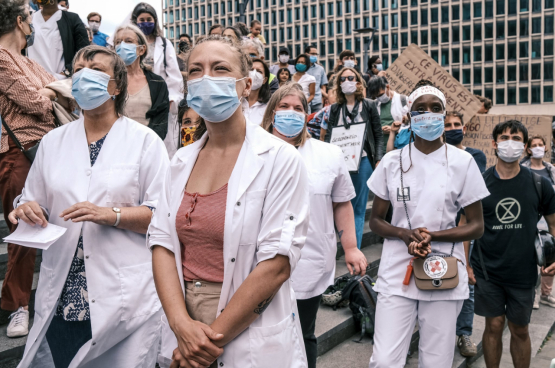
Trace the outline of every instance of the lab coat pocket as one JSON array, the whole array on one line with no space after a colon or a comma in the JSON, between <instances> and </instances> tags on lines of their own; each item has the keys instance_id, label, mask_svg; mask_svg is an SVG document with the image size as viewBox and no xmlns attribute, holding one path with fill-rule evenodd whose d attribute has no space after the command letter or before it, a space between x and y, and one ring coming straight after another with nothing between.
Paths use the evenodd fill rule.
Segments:
<instances>
[{"instance_id":1,"label":"lab coat pocket","mask_svg":"<svg viewBox=\"0 0 555 368\"><path fill-rule=\"evenodd\" d=\"M124 207L133 206L139 203L139 164L114 164L104 173L105 177L104 177L106 186L107 194L106 202L108 207Z\"/></svg>"},{"instance_id":2,"label":"lab coat pocket","mask_svg":"<svg viewBox=\"0 0 555 368\"><path fill-rule=\"evenodd\" d=\"M243 213L243 223L240 241L239 244L242 245L255 244L259 233L259 229L262 216L262 210L266 193L265 189L261 190L249 191L245 192L243 203L239 202L241 206L244 206Z\"/></svg>"},{"instance_id":3,"label":"lab coat pocket","mask_svg":"<svg viewBox=\"0 0 555 368\"><path fill-rule=\"evenodd\" d=\"M49 314L52 304L55 299L55 297L52 292L53 275L53 271L45 266L43 261L40 267L39 281L38 282L35 299L35 306L36 304L35 311L41 318L45 318Z\"/></svg>"},{"instance_id":4,"label":"lab coat pocket","mask_svg":"<svg viewBox=\"0 0 555 368\"><path fill-rule=\"evenodd\" d=\"M310 170L310 185L312 190L314 194L318 194L331 195L334 179L330 171L322 170L319 171L315 170Z\"/></svg>"},{"instance_id":5,"label":"lab coat pocket","mask_svg":"<svg viewBox=\"0 0 555 368\"><path fill-rule=\"evenodd\" d=\"M252 367L276 368L291 367L293 362L295 346L298 342L296 336L293 316L289 315L282 321L275 325L266 327L250 327L249 332L250 348L252 363Z\"/></svg>"},{"instance_id":6,"label":"lab coat pocket","mask_svg":"<svg viewBox=\"0 0 555 368\"><path fill-rule=\"evenodd\" d=\"M416 206L418 203L419 194L422 189L418 187L417 182L414 178L403 177L403 185L402 187L400 179L392 183L389 187L390 198L391 202L394 207L404 207L404 203L406 203L407 207Z\"/></svg>"},{"instance_id":7,"label":"lab coat pocket","mask_svg":"<svg viewBox=\"0 0 555 368\"><path fill-rule=\"evenodd\" d=\"M119 268L118 272L119 274L121 286L121 307L122 313L121 320L126 321L141 316L146 316L156 312L160 309L161 305L156 292L153 279L152 266L152 262L142 264Z\"/></svg>"}]
</instances>

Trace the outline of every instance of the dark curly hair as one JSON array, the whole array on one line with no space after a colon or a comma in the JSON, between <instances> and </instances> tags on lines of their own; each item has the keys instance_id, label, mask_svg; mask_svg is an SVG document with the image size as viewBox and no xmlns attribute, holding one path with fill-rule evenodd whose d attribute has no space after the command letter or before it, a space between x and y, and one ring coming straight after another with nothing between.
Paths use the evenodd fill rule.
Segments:
<instances>
[{"instance_id":1,"label":"dark curly hair","mask_svg":"<svg viewBox=\"0 0 555 368\"><path fill-rule=\"evenodd\" d=\"M23 22L27 21L30 16L28 12L26 12L26 8L25 6L27 2L26 0L9 0L5 1L0 1L0 37L13 31L17 25L17 19L20 15Z\"/></svg>"},{"instance_id":2,"label":"dark curly hair","mask_svg":"<svg viewBox=\"0 0 555 368\"><path fill-rule=\"evenodd\" d=\"M75 69L75 62L80 59L83 59L87 61L92 61L97 54L103 54L111 56L113 71L116 87L121 92L115 96L115 109L118 116L123 116L126 102L128 95L127 86L128 88L127 67L123 61L115 51L109 48L95 45L91 45L83 48L78 51L73 60L72 69Z\"/></svg>"}]
</instances>

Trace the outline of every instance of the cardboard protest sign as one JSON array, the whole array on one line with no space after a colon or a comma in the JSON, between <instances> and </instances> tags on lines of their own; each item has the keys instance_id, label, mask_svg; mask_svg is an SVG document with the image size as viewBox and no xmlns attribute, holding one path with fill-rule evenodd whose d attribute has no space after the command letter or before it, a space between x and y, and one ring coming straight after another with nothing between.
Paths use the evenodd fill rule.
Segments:
<instances>
[{"instance_id":1,"label":"cardboard protest sign","mask_svg":"<svg viewBox=\"0 0 555 368\"><path fill-rule=\"evenodd\" d=\"M467 123L477 112L481 107L481 102L469 91L463 86L432 58L415 44L411 44L395 61L385 72L390 85L391 89L401 94L409 96L415 86L420 80L425 79L429 80L445 94L448 111L456 111L462 114L464 122Z\"/></svg>"},{"instance_id":2,"label":"cardboard protest sign","mask_svg":"<svg viewBox=\"0 0 555 368\"><path fill-rule=\"evenodd\" d=\"M348 129L344 126L340 126L332 128L330 143L339 147L343 153L345 162L349 172L358 172L364 144L366 129L366 123L361 123L359 124L350 124Z\"/></svg>"},{"instance_id":3,"label":"cardboard protest sign","mask_svg":"<svg viewBox=\"0 0 555 368\"><path fill-rule=\"evenodd\" d=\"M544 115L491 115L476 115L470 122L466 124L466 134L462 143L465 146L478 149L484 152L486 156L488 168L496 164L497 160L494 149L492 146L493 135L492 137L493 128L499 123L509 120L517 120L523 123L528 130L529 137L539 135L543 137L547 143L546 154L544 160L550 162L551 156L551 142L552 130L551 126L553 117Z\"/></svg>"}]
</instances>

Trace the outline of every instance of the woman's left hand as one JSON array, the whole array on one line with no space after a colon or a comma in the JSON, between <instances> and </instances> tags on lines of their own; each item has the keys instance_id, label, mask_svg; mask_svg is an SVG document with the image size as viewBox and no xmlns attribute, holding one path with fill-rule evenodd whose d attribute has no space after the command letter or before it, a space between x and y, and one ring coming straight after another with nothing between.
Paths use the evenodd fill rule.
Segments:
<instances>
[{"instance_id":1,"label":"woman's left hand","mask_svg":"<svg viewBox=\"0 0 555 368\"><path fill-rule=\"evenodd\" d=\"M356 274L354 275L364 276L366 273L367 264L367 260L365 256L357 247L353 249L345 249L345 262L351 275Z\"/></svg>"},{"instance_id":2,"label":"woman's left hand","mask_svg":"<svg viewBox=\"0 0 555 368\"><path fill-rule=\"evenodd\" d=\"M63 211L60 217L64 218L64 221L72 220L72 222L78 222L89 221L101 225L112 226L116 222L117 214L110 208L97 206L89 202L82 202L74 205Z\"/></svg>"}]
</instances>

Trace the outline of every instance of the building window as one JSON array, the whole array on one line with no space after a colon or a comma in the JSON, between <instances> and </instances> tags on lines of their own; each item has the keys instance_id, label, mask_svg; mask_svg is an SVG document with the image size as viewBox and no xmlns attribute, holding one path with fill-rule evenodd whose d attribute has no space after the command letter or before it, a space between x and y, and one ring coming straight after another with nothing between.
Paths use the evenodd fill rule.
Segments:
<instances>
[{"instance_id":1,"label":"building window","mask_svg":"<svg viewBox=\"0 0 555 368\"><path fill-rule=\"evenodd\" d=\"M408 26L408 16L407 12L401 12L401 27L403 28L407 28Z\"/></svg>"},{"instance_id":2,"label":"building window","mask_svg":"<svg viewBox=\"0 0 555 368\"><path fill-rule=\"evenodd\" d=\"M336 32L337 34L341 34L343 33L342 26L342 21L337 21L336 24L336 29L337 27Z\"/></svg>"},{"instance_id":3,"label":"building window","mask_svg":"<svg viewBox=\"0 0 555 368\"><path fill-rule=\"evenodd\" d=\"M438 45L438 29L431 29L431 45Z\"/></svg>"},{"instance_id":4,"label":"building window","mask_svg":"<svg viewBox=\"0 0 555 368\"><path fill-rule=\"evenodd\" d=\"M332 37L334 34L334 22L332 21L333 22L328 22L328 36Z\"/></svg>"},{"instance_id":5,"label":"building window","mask_svg":"<svg viewBox=\"0 0 555 368\"><path fill-rule=\"evenodd\" d=\"M464 3L463 6L463 15L462 20L470 20L471 18L471 4L469 3Z\"/></svg>"},{"instance_id":6,"label":"building window","mask_svg":"<svg viewBox=\"0 0 555 368\"><path fill-rule=\"evenodd\" d=\"M553 9L554 7L554 5L555 1L553 0L545 0L545 9Z\"/></svg>"},{"instance_id":7,"label":"building window","mask_svg":"<svg viewBox=\"0 0 555 368\"><path fill-rule=\"evenodd\" d=\"M472 5L474 5L474 18L480 18L482 15L482 3L480 2L476 2Z\"/></svg>"},{"instance_id":8,"label":"building window","mask_svg":"<svg viewBox=\"0 0 555 368\"><path fill-rule=\"evenodd\" d=\"M411 31L411 43L419 44L418 41L418 31Z\"/></svg>"},{"instance_id":9,"label":"building window","mask_svg":"<svg viewBox=\"0 0 555 368\"><path fill-rule=\"evenodd\" d=\"M553 79L553 70L554 72L553 65L553 61L545 61L544 63L543 80L548 81L554 80Z\"/></svg>"},{"instance_id":10,"label":"building window","mask_svg":"<svg viewBox=\"0 0 555 368\"><path fill-rule=\"evenodd\" d=\"M527 81L529 80L528 63L521 63L519 66L519 81Z\"/></svg>"},{"instance_id":11,"label":"building window","mask_svg":"<svg viewBox=\"0 0 555 368\"><path fill-rule=\"evenodd\" d=\"M552 56L554 52L554 40L552 39L545 39L544 42L544 56Z\"/></svg>"},{"instance_id":12,"label":"building window","mask_svg":"<svg viewBox=\"0 0 555 368\"><path fill-rule=\"evenodd\" d=\"M276 42L277 40L277 30L273 29L271 32L273 33L271 33L272 35L272 42Z\"/></svg>"},{"instance_id":13,"label":"building window","mask_svg":"<svg viewBox=\"0 0 555 368\"><path fill-rule=\"evenodd\" d=\"M323 36L321 37L325 36L326 32L325 31L325 23L320 23L320 36Z\"/></svg>"},{"instance_id":14,"label":"building window","mask_svg":"<svg viewBox=\"0 0 555 368\"><path fill-rule=\"evenodd\" d=\"M449 64L449 50L447 49L442 49L441 52L441 65L444 66L448 66Z\"/></svg>"},{"instance_id":15,"label":"building window","mask_svg":"<svg viewBox=\"0 0 555 368\"><path fill-rule=\"evenodd\" d=\"M334 41L328 41L328 53L330 54L334 54L335 50L334 52Z\"/></svg>"},{"instance_id":16,"label":"building window","mask_svg":"<svg viewBox=\"0 0 555 368\"><path fill-rule=\"evenodd\" d=\"M285 14L284 10L280 10L279 13L279 22L282 23L285 21Z\"/></svg>"},{"instance_id":17,"label":"building window","mask_svg":"<svg viewBox=\"0 0 555 368\"><path fill-rule=\"evenodd\" d=\"M351 13L351 0L346 0L345 3L345 13L347 14Z\"/></svg>"},{"instance_id":18,"label":"building window","mask_svg":"<svg viewBox=\"0 0 555 368\"><path fill-rule=\"evenodd\" d=\"M505 90L501 88L497 88L499 89L496 89L496 94L495 103L498 104L504 104L504 96Z\"/></svg>"},{"instance_id":19,"label":"building window","mask_svg":"<svg viewBox=\"0 0 555 368\"><path fill-rule=\"evenodd\" d=\"M505 82L504 69L505 69L504 65L497 65L496 68L496 82L499 83L503 83Z\"/></svg>"},{"instance_id":20,"label":"building window","mask_svg":"<svg viewBox=\"0 0 555 368\"><path fill-rule=\"evenodd\" d=\"M484 83L493 83L493 68L491 67L486 67L488 68L484 68Z\"/></svg>"},{"instance_id":21,"label":"building window","mask_svg":"<svg viewBox=\"0 0 555 368\"><path fill-rule=\"evenodd\" d=\"M541 79L541 64L539 63L535 64L532 64L531 69L531 80L537 80Z\"/></svg>"},{"instance_id":22,"label":"building window","mask_svg":"<svg viewBox=\"0 0 555 368\"><path fill-rule=\"evenodd\" d=\"M552 15L548 16L545 16L544 20L545 24L544 31L545 34L553 34L554 32L554 16ZM541 18L537 18L539 19L541 20ZM541 21L540 23L541 26Z\"/></svg>"},{"instance_id":23,"label":"building window","mask_svg":"<svg viewBox=\"0 0 555 368\"><path fill-rule=\"evenodd\" d=\"M328 16L333 16L333 3L328 3Z\"/></svg>"},{"instance_id":24,"label":"building window","mask_svg":"<svg viewBox=\"0 0 555 368\"><path fill-rule=\"evenodd\" d=\"M532 34L542 33L541 32L541 18L539 17L532 19Z\"/></svg>"},{"instance_id":25,"label":"building window","mask_svg":"<svg viewBox=\"0 0 555 368\"><path fill-rule=\"evenodd\" d=\"M280 37L280 42L285 42L285 33L283 28L281 28L279 29Z\"/></svg>"},{"instance_id":26,"label":"building window","mask_svg":"<svg viewBox=\"0 0 555 368\"><path fill-rule=\"evenodd\" d=\"M511 82L517 80L517 72L516 65L509 65L507 68L507 81Z\"/></svg>"},{"instance_id":27,"label":"building window","mask_svg":"<svg viewBox=\"0 0 555 368\"><path fill-rule=\"evenodd\" d=\"M316 39L317 37L317 28L316 24L311 24L311 37L312 39Z\"/></svg>"},{"instance_id":28,"label":"building window","mask_svg":"<svg viewBox=\"0 0 555 368\"><path fill-rule=\"evenodd\" d=\"M398 35L397 33L393 33L392 35L391 33L391 48L395 50L397 50L399 48L398 41Z\"/></svg>"},{"instance_id":29,"label":"building window","mask_svg":"<svg viewBox=\"0 0 555 368\"><path fill-rule=\"evenodd\" d=\"M298 26L295 26L295 37L296 41L300 41L301 39L301 33L300 26L296 25Z\"/></svg>"},{"instance_id":30,"label":"building window","mask_svg":"<svg viewBox=\"0 0 555 368\"><path fill-rule=\"evenodd\" d=\"M391 19L391 27L393 28L397 28L398 26L398 14L396 13L394 14L392 14Z\"/></svg>"},{"instance_id":31,"label":"building window","mask_svg":"<svg viewBox=\"0 0 555 368\"><path fill-rule=\"evenodd\" d=\"M379 0L372 0L372 10L375 11L379 11Z\"/></svg>"},{"instance_id":32,"label":"building window","mask_svg":"<svg viewBox=\"0 0 555 368\"><path fill-rule=\"evenodd\" d=\"M519 90L519 103L524 104L528 103L528 87L520 87Z\"/></svg>"},{"instance_id":33,"label":"building window","mask_svg":"<svg viewBox=\"0 0 555 368\"><path fill-rule=\"evenodd\" d=\"M295 19L296 21L300 20L300 8L295 8Z\"/></svg>"},{"instance_id":34,"label":"building window","mask_svg":"<svg viewBox=\"0 0 555 368\"><path fill-rule=\"evenodd\" d=\"M544 86L544 97L543 101L546 102L553 102L553 86Z\"/></svg>"},{"instance_id":35,"label":"building window","mask_svg":"<svg viewBox=\"0 0 555 368\"><path fill-rule=\"evenodd\" d=\"M433 50L432 49L431 54L432 59L439 63L438 50Z\"/></svg>"},{"instance_id":36,"label":"building window","mask_svg":"<svg viewBox=\"0 0 555 368\"><path fill-rule=\"evenodd\" d=\"M523 12L527 12L529 9L529 0L520 0L520 11Z\"/></svg>"},{"instance_id":37,"label":"building window","mask_svg":"<svg viewBox=\"0 0 555 368\"><path fill-rule=\"evenodd\" d=\"M460 19L460 9L459 5L453 5L452 8L452 20L455 21ZM442 12L442 19L443 17L443 10ZM449 20L450 19L447 19L447 23ZM447 16L448 18L448 15Z\"/></svg>"},{"instance_id":38,"label":"building window","mask_svg":"<svg viewBox=\"0 0 555 368\"><path fill-rule=\"evenodd\" d=\"M467 25L462 27L463 31L462 30L463 36L463 41L470 41L471 39L471 29L469 25Z\"/></svg>"},{"instance_id":39,"label":"building window","mask_svg":"<svg viewBox=\"0 0 555 368\"><path fill-rule=\"evenodd\" d=\"M292 23L293 19L292 21L292 11L291 9L287 9L287 20L289 24Z\"/></svg>"},{"instance_id":40,"label":"building window","mask_svg":"<svg viewBox=\"0 0 555 368\"><path fill-rule=\"evenodd\" d=\"M448 43L449 41L449 28L442 28L441 31L441 42L444 43Z\"/></svg>"},{"instance_id":41,"label":"building window","mask_svg":"<svg viewBox=\"0 0 555 368\"><path fill-rule=\"evenodd\" d=\"M421 25L428 25L428 13L427 9L421 9Z\"/></svg>"},{"instance_id":42,"label":"building window","mask_svg":"<svg viewBox=\"0 0 555 368\"><path fill-rule=\"evenodd\" d=\"M481 62L482 60L482 47L480 46L475 46L473 50L474 52L474 57L473 61L476 62Z\"/></svg>"},{"instance_id":43,"label":"building window","mask_svg":"<svg viewBox=\"0 0 555 368\"><path fill-rule=\"evenodd\" d=\"M442 6L441 9L441 23L445 24L449 23L449 7L447 6ZM458 9L458 4L457 7Z\"/></svg>"},{"instance_id":44,"label":"building window","mask_svg":"<svg viewBox=\"0 0 555 368\"><path fill-rule=\"evenodd\" d=\"M463 69L462 77L463 81L462 83L465 84L470 84L471 72L471 70L469 69Z\"/></svg>"},{"instance_id":45,"label":"building window","mask_svg":"<svg viewBox=\"0 0 555 368\"><path fill-rule=\"evenodd\" d=\"M325 41L320 41L320 56L326 56L326 46Z\"/></svg>"},{"instance_id":46,"label":"building window","mask_svg":"<svg viewBox=\"0 0 555 368\"><path fill-rule=\"evenodd\" d=\"M510 105L516 105L516 87L509 87L507 90L507 104Z\"/></svg>"},{"instance_id":47,"label":"building window","mask_svg":"<svg viewBox=\"0 0 555 368\"><path fill-rule=\"evenodd\" d=\"M420 44L423 45L427 45L428 43L428 32L427 30L423 30L419 32L421 32L420 39Z\"/></svg>"},{"instance_id":48,"label":"building window","mask_svg":"<svg viewBox=\"0 0 555 368\"><path fill-rule=\"evenodd\" d=\"M360 14L360 0L354 0L354 13L356 14Z\"/></svg>"},{"instance_id":49,"label":"building window","mask_svg":"<svg viewBox=\"0 0 555 368\"><path fill-rule=\"evenodd\" d=\"M351 19L347 19L346 22L346 35L351 35L352 33L352 23Z\"/></svg>"},{"instance_id":50,"label":"building window","mask_svg":"<svg viewBox=\"0 0 555 368\"><path fill-rule=\"evenodd\" d=\"M337 12L336 16L342 16L343 12L342 3L342 1L338 1L336 4Z\"/></svg>"},{"instance_id":51,"label":"building window","mask_svg":"<svg viewBox=\"0 0 555 368\"><path fill-rule=\"evenodd\" d=\"M382 35L382 49L388 49L389 47L389 36L387 35Z\"/></svg>"},{"instance_id":52,"label":"building window","mask_svg":"<svg viewBox=\"0 0 555 368\"><path fill-rule=\"evenodd\" d=\"M401 47L407 47L408 45L408 33L404 32L406 33L401 33Z\"/></svg>"},{"instance_id":53,"label":"building window","mask_svg":"<svg viewBox=\"0 0 555 368\"><path fill-rule=\"evenodd\" d=\"M493 45L489 44L484 46L484 62L493 62Z\"/></svg>"},{"instance_id":54,"label":"building window","mask_svg":"<svg viewBox=\"0 0 555 368\"><path fill-rule=\"evenodd\" d=\"M487 39L492 39L493 37L493 23L486 23L484 26L484 38Z\"/></svg>"},{"instance_id":55,"label":"building window","mask_svg":"<svg viewBox=\"0 0 555 368\"><path fill-rule=\"evenodd\" d=\"M492 18L494 14L493 5L493 0L489 0L491 1L485 1L485 18Z\"/></svg>"},{"instance_id":56,"label":"building window","mask_svg":"<svg viewBox=\"0 0 555 368\"><path fill-rule=\"evenodd\" d=\"M516 42L509 42L508 44L507 55L507 59L510 60L515 60L517 57L517 51Z\"/></svg>"},{"instance_id":57,"label":"building window","mask_svg":"<svg viewBox=\"0 0 555 368\"><path fill-rule=\"evenodd\" d=\"M496 7L497 11L496 13L497 15L501 15L505 14L505 0L496 0Z\"/></svg>"},{"instance_id":58,"label":"building window","mask_svg":"<svg viewBox=\"0 0 555 368\"><path fill-rule=\"evenodd\" d=\"M529 34L528 23L528 18L524 18L523 20L521 17L520 22L520 36L528 36Z\"/></svg>"},{"instance_id":59,"label":"building window","mask_svg":"<svg viewBox=\"0 0 555 368\"><path fill-rule=\"evenodd\" d=\"M541 40L539 39L535 40L532 40L532 55L531 55L533 59L541 58Z\"/></svg>"},{"instance_id":60,"label":"building window","mask_svg":"<svg viewBox=\"0 0 555 368\"><path fill-rule=\"evenodd\" d=\"M463 50L463 64L469 64L471 61L470 51L470 47L464 47Z\"/></svg>"},{"instance_id":61,"label":"building window","mask_svg":"<svg viewBox=\"0 0 555 368\"><path fill-rule=\"evenodd\" d=\"M361 52L361 42L360 37L355 37L354 41L355 45L355 51L356 53ZM376 40L372 41L375 42L375 41Z\"/></svg>"},{"instance_id":62,"label":"building window","mask_svg":"<svg viewBox=\"0 0 555 368\"><path fill-rule=\"evenodd\" d=\"M457 26L453 26L451 31L452 33L452 41L453 43L457 43L460 42L460 29L458 25Z\"/></svg>"},{"instance_id":63,"label":"building window","mask_svg":"<svg viewBox=\"0 0 555 368\"><path fill-rule=\"evenodd\" d=\"M320 19L325 19L325 5L326 4L322 3L320 5Z\"/></svg>"},{"instance_id":64,"label":"building window","mask_svg":"<svg viewBox=\"0 0 555 368\"><path fill-rule=\"evenodd\" d=\"M519 47L519 57L521 58L525 58L529 56L528 47L528 41L523 41L525 42L520 42Z\"/></svg>"},{"instance_id":65,"label":"building window","mask_svg":"<svg viewBox=\"0 0 555 368\"><path fill-rule=\"evenodd\" d=\"M437 23L439 20L438 12L438 8L432 8L431 11L431 23Z\"/></svg>"},{"instance_id":66,"label":"building window","mask_svg":"<svg viewBox=\"0 0 555 368\"><path fill-rule=\"evenodd\" d=\"M518 35L517 34L517 27L516 20L511 20L513 21L508 21L508 35L509 37Z\"/></svg>"},{"instance_id":67,"label":"building window","mask_svg":"<svg viewBox=\"0 0 555 368\"><path fill-rule=\"evenodd\" d=\"M501 40L505 38L505 25L504 21L497 21L496 24L496 39Z\"/></svg>"},{"instance_id":68,"label":"building window","mask_svg":"<svg viewBox=\"0 0 555 368\"><path fill-rule=\"evenodd\" d=\"M317 6L315 5L311 5L311 16L312 18L316 18L317 16Z\"/></svg>"},{"instance_id":69,"label":"building window","mask_svg":"<svg viewBox=\"0 0 555 368\"><path fill-rule=\"evenodd\" d=\"M508 15L513 15L517 14L517 0L508 0Z\"/></svg>"},{"instance_id":70,"label":"building window","mask_svg":"<svg viewBox=\"0 0 555 368\"><path fill-rule=\"evenodd\" d=\"M479 41L482 39L481 24L479 23L475 23L474 26L474 41Z\"/></svg>"},{"instance_id":71,"label":"building window","mask_svg":"<svg viewBox=\"0 0 555 368\"><path fill-rule=\"evenodd\" d=\"M452 51L452 63L454 64L458 64L460 61L460 49L458 48L453 48Z\"/></svg>"},{"instance_id":72,"label":"building window","mask_svg":"<svg viewBox=\"0 0 555 368\"><path fill-rule=\"evenodd\" d=\"M453 77L454 78L458 81L460 81L460 70L457 68L453 68L455 69L452 69L451 73Z\"/></svg>"},{"instance_id":73,"label":"building window","mask_svg":"<svg viewBox=\"0 0 555 368\"><path fill-rule=\"evenodd\" d=\"M474 70L474 85L481 85L482 83L482 71L480 67L475 67Z\"/></svg>"},{"instance_id":74,"label":"building window","mask_svg":"<svg viewBox=\"0 0 555 368\"><path fill-rule=\"evenodd\" d=\"M309 29L308 25L303 25L303 37L305 38L309 38Z\"/></svg>"},{"instance_id":75,"label":"building window","mask_svg":"<svg viewBox=\"0 0 555 368\"><path fill-rule=\"evenodd\" d=\"M382 26L383 30L388 30L388 26L389 24L388 19L388 15L384 14L383 16L382 14Z\"/></svg>"},{"instance_id":76,"label":"building window","mask_svg":"<svg viewBox=\"0 0 555 368\"><path fill-rule=\"evenodd\" d=\"M417 25L418 23L418 11L414 10L412 11L411 12L411 25Z\"/></svg>"}]
</instances>

